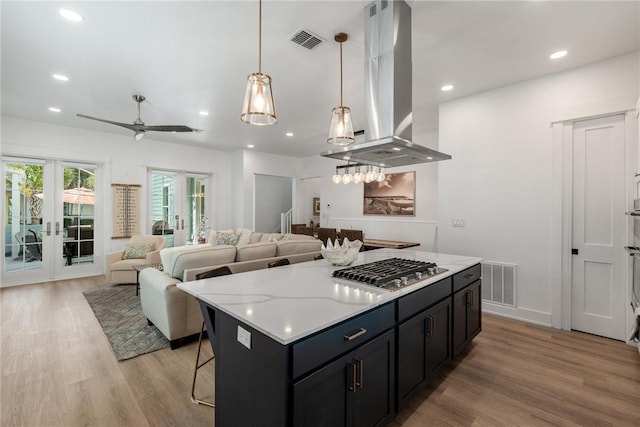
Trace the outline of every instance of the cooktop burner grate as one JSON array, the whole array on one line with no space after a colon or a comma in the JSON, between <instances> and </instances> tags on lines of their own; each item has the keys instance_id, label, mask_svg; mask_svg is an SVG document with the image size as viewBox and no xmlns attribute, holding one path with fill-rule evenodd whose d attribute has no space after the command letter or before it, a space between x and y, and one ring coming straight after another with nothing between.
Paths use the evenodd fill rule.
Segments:
<instances>
[{"instance_id":1,"label":"cooktop burner grate","mask_svg":"<svg viewBox=\"0 0 640 427\"><path fill-rule=\"evenodd\" d=\"M426 277L444 272L449 270L439 268L435 263L399 258L388 259L355 266L333 271L333 277L338 278L356 281L379 287L391 287L392 284L396 288L409 284L409 278L413 284L418 280Z\"/></svg>"}]
</instances>

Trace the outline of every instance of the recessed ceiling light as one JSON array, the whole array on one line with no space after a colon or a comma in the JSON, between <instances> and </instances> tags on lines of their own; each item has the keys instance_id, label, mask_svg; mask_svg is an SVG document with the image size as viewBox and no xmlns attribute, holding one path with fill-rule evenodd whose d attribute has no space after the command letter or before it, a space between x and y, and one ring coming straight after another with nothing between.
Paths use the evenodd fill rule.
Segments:
<instances>
[{"instance_id":1,"label":"recessed ceiling light","mask_svg":"<svg viewBox=\"0 0 640 427\"><path fill-rule=\"evenodd\" d=\"M428 156L427 159L428 160L433 160L433 157Z\"/></svg>"},{"instance_id":2,"label":"recessed ceiling light","mask_svg":"<svg viewBox=\"0 0 640 427\"><path fill-rule=\"evenodd\" d=\"M201 111L200 110L199 115L203 116L207 116L209 115L208 111L203 111L205 110Z\"/></svg>"},{"instance_id":3,"label":"recessed ceiling light","mask_svg":"<svg viewBox=\"0 0 640 427\"><path fill-rule=\"evenodd\" d=\"M57 80L61 81L65 81L65 82L69 80L70 79L66 76L61 74L53 74L52 77Z\"/></svg>"},{"instance_id":4,"label":"recessed ceiling light","mask_svg":"<svg viewBox=\"0 0 640 427\"><path fill-rule=\"evenodd\" d=\"M61 112L61 109L56 107L49 107L48 110L52 112L59 113Z\"/></svg>"},{"instance_id":5,"label":"recessed ceiling light","mask_svg":"<svg viewBox=\"0 0 640 427\"><path fill-rule=\"evenodd\" d=\"M453 85L449 84L442 86L441 89L443 91L449 91L453 89L454 87Z\"/></svg>"},{"instance_id":6,"label":"recessed ceiling light","mask_svg":"<svg viewBox=\"0 0 640 427\"><path fill-rule=\"evenodd\" d=\"M256 147L252 144L250 144L246 146L248 147L246 148L252 148Z\"/></svg>"},{"instance_id":7,"label":"recessed ceiling light","mask_svg":"<svg viewBox=\"0 0 640 427\"><path fill-rule=\"evenodd\" d=\"M569 53L565 50L561 50L551 54L549 57L551 59L558 59L563 57L567 55Z\"/></svg>"},{"instance_id":8,"label":"recessed ceiling light","mask_svg":"<svg viewBox=\"0 0 640 427\"><path fill-rule=\"evenodd\" d=\"M401 148L397 147L396 147L391 148L395 151L401 151Z\"/></svg>"},{"instance_id":9,"label":"recessed ceiling light","mask_svg":"<svg viewBox=\"0 0 640 427\"><path fill-rule=\"evenodd\" d=\"M85 18L81 15L76 12L73 11L68 9L61 9L60 11L60 15L67 19L75 22L79 22L84 21Z\"/></svg>"},{"instance_id":10,"label":"recessed ceiling light","mask_svg":"<svg viewBox=\"0 0 640 427\"><path fill-rule=\"evenodd\" d=\"M288 137L293 137L294 135L294 133L292 132L287 132L285 135Z\"/></svg>"}]
</instances>

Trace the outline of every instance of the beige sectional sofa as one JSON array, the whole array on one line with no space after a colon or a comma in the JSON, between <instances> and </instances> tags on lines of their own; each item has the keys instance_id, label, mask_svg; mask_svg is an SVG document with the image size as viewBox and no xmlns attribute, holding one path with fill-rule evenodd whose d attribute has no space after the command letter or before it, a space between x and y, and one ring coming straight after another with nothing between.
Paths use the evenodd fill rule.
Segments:
<instances>
[{"instance_id":1,"label":"beige sectional sofa","mask_svg":"<svg viewBox=\"0 0 640 427\"><path fill-rule=\"evenodd\" d=\"M242 240L242 244L232 245L216 245L215 232L212 232L208 244L184 246L175 248L166 248L160 251L163 271L151 268L140 271L140 294L142 309L149 322L153 323L170 341L172 348L176 348L184 338L194 336L200 332L202 317L199 306L194 297L177 288L176 283L194 280L196 274L227 265L234 274L268 267L268 262L286 258L292 263L311 261L320 253L321 241L305 235L289 235L254 233Z\"/></svg>"}]
</instances>

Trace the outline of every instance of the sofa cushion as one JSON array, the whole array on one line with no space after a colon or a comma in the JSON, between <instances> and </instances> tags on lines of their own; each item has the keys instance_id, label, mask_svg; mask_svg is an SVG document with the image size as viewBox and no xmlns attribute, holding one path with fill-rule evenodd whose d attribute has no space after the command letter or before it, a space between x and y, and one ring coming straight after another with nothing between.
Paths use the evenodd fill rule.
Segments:
<instances>
[{"instance_id":1,"label":"sofa cushion","mask_svg":"<svg viewBox=\"0 0 640 427\"><path fill-rule=\"evenodd\" d=\"M126 244L122 254L122 260L133 259L145 259L148 252L153 252L156 248L156 243L134 243L130 242Z\"/></svg>"},{"instance_id":2,"label":"sofa cushion","mask_svg":"<svg viewBox=\"0 0 640 427\"><path fill-rule=\"evenodd\" d=\"M316 240L316 238L310 235L303 234L299 234L287 233L289 234L285 234L282 240Z\"/></svg>"},{"instance_id":3,"label":"sofa cushion","mask_svg":"<svg viewBox=\"0 0 640 427\"><path fill-rule=\"evenodd\" d=\"M282 234L278 233L263 233L260 239L260 242L273 242L281 240L284 236Z\"/></svg>"},{"instance_id":4,"label":"sofa cushion","mask_svg":"<svg viewBox=\"0 0 640 427\"><path fill-rule=\"evenodd\" d=\"M286 256L288 255L304 253L320 251L322 243L316 239L311 240L305 239L294 240L290 239L284 240L285 239L276 242L276 256Z\"/></svg>"},{"instance_id":5,"label":"sofa cushion","mask_svg":"<svg viewBox=\"0 0 640 427\"><path fill-rule=\"evenodd\" d=\"M254 231L250 229L238 228L235 233L239 236L237 243L235 244L240 245L245 245L251 243L250 241L251 235Z\"/></svg>"},{"instance_id":6,"label":"sofa cushion","mask_svg":"<svg viewBox=\"0 0 640 427\"><path fill-rule=\"evenodd\" d=\"M182 280L185 269L197 268L201 267L212 266L234 262L236 254L236 250L235 246L229 245L192 245L190 246L183 246L181 250L172 252L167 263L163 263L163 267L165 272L172 277Z\"/></svg>"},{"instance_id":7,"label":"sofa cushion","mask_svg":"<svg viewBox=\"0 0 640 427\"><path fill-rule=\"evenodd\" d=\"M258 259L274 257L276 253L276 242L259 242L250 244L236 246L236 255L235 262L248 261Z\"/></svg>"},{"instance_id":8,"label":"sofa cushion","mask_svg":"<svg viewBox=\"0 0 640 427\"><path fill-rule=\"evenodd\" d=\"M252 232L250 236L250 242L248 243L256 243L260 242L263 234L262 232Z\"/></svg>"}]
</instances>

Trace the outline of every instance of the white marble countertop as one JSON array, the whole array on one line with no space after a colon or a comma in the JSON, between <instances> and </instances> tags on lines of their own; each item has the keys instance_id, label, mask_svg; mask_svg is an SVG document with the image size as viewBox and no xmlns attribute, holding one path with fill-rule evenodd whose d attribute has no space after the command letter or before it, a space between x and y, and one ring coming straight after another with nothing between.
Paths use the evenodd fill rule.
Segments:
<instances>
[{"instance_id":1,"label":"white marble countertop","mask_svg":"<svg viewBox=\"0 0 640 427\"><path fill-rule=\"evenodd\" d=\"M331 277L333 270L346 267L335 267L325 260L314 261L183 283L178 283L178 287L215 308L223 311L279 342L286 345L332 325L419 289L454 274L480 262L481 258L409 250L386 249L362 252L352 266L395 257L433 262L449 271L398 290L390 291Z\"/></svg>"}]
</instances>

